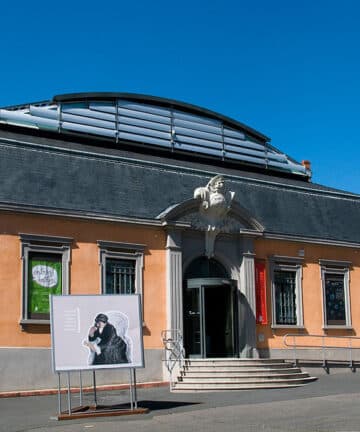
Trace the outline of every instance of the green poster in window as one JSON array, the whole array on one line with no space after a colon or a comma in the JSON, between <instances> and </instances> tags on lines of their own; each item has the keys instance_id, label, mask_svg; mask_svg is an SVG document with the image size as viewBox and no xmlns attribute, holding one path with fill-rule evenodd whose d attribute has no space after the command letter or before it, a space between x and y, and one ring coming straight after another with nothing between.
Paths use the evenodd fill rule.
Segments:
<instances>
[{"instance_id":1,"label":"green poster in window","mask_svg":"<svg viewBox=\"0 0 360 432\"><path fill-rule=\"evenodd\" d=\"M60 259L49 259L35 258L36 257L30 259L29 264L29 312L33 314L49 314L49 294L62 294L62 265Z\"/></svg>"}]
</instances>

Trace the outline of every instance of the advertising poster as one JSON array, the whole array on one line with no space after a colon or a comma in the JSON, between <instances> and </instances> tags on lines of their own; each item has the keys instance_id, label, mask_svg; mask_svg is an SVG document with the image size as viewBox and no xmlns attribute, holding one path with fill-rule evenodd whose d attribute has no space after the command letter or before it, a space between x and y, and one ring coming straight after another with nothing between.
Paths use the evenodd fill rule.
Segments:
<instances>
[{"instance_id":1,"label":"advertising poster","mask_svg":"<svg viewBox=\"0 0 360 432\"><path fill-rule=\"evenodd\" d=\"M29 313L32 318L41 317L45 314L49 315L49 294L62 294L62 266L61 259L43 259L39 257L34 257L29 260Z\"/></svg>"},{"instance_id":2,"label":"advertising poster","mask_svg":"<svg viewBox=\"0 0 360 432\"><path fill-rule=\"evenodd\" d=\"M50 299L51 309L51 324L53 368L54 372L84 370L144 367L141 308L139 295L68 295L62 296L52 295Z\"/></svg>"}]
</instances>

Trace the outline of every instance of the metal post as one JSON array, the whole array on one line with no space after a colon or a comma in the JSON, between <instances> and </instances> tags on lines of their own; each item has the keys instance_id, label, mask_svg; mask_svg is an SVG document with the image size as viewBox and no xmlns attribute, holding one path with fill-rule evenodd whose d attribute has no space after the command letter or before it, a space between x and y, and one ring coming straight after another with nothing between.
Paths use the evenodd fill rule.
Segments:
<instances>
[{"instance_id":1,"label":"metal post","mask_svg":"<svg viewBox=\"0 0 360 432\"><path fill-rule=\"evenodd\" d=\"M296 343L296 335L293 335L293 339L294 355L294 365L297 366L297 358Z\"/></svg>"},{"instance_id":2,"label":"metal post","mask_svg":"<svg viewBox=\"0 0 360 432\"><path fill-rule=\"evenodd\" d=\"M82 377L82 372L80 369L79 374L79 379L80 395L80 406L84 405L83 404L83 394Z\"/></svg>"},{"instance_id":3,"label":"metal post","mask_svg":"<svg viewBox=\"0 0 360 432\"><path fill-rule=\"evenodd\" d=\"M327 368L327 363L325 351L325 338L323 334L322 337L322 348L323 364L323 368L325 369L326 373L329 373L328 366Z\"/></svg>"},{"instance_id":4,"label":"metal post","mask_svg":"<svg viewBox=\"0 0 360 432\"><path fill-rule=\"evenodd\" d=\"M349 341L349 350L350 362L349 367L350 367L353 372L354 370L352 355L352 340L350 336Z\"/></svg>"},{"instance_id":5,"label":"metal post","mask_svg":"<svg viewBox=\"0 0 360 432\"><path fill-rule=\"evenodd\" d=\"M134 391L134 400L135 408L136 410L138 406L137 405L137 394L136 377L136 369L134 368L132 369L133 373L133 377Z\"/></svg>"},{"instance_id":6,"label":"metal post","mask_svg":"<svg viewBox=\"0 0 360 432\"><path fill-rule=\"evenodd\" d=\"M93 370L93 386L94 400L95 408L97 405L97 400L96 383L96 379L95 370Z\"/></svg>"},{"instance_id":7,"label":"metal post","mask_svg":"<svg viewBox=\"0 0 360 432\"><path fill-rule=\"evenodd\" d=\"M68 377L68 414L71 415L71 394L70 377L70 372L67 373Z\"/></svg>"},{"instance_id":8,"label":"metal post","mask_svg":"<svg viewBox=\"0 0 360 432\"><path fill-rule=\"evenodd\" d=\"M169 348L165 347L165 358L166 366L168 371L169 377L170 391L172 391L172 373L171 356L171 352Z\"/></svg>"},{"instance_id":9,"label":"metal post","mask_svg":"<svg viewBox=\"0 0 360 432\"><path fill-rule=\"evenodd\" d=\"M132 370L133 369L129 368L130 386L130 409L133 410L134 408L134 402L133 385L133 381Z\"/></svg>"},{"instance_id":10,"label":"metal post","mask_svg":"<svg viewBox=\"0 0 360 432\"><path fill-rule=\"evenodd\" d=\"M61 414L62 407L61 406L61 381L60 372L58 372L58 414Z\"/></svg>"}]
</instances>

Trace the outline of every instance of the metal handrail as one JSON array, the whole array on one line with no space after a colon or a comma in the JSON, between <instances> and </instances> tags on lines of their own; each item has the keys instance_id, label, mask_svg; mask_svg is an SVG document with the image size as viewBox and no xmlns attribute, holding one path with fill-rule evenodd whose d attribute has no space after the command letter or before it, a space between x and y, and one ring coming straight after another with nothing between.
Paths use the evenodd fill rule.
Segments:
<instances>
[{"instance_id":1,"label":"metal handrail","mask_svg":"<svg viewBox=\"0 0 360 432\"><path fill-rule=\"evenodd\" d=\"M360 342L360 337L354 336L333 336L329 335L307 334L293 334L289 333L284 335L283 340L284 345L289 348L293 348L294 354L294 363L297 364L299 359L297 349L301 348L312 349L322 349L323 368L328 368L327 364L328 360L326 357L326 349L345 349L349 351L349 366L353 371L354 369L353 350L360 349L360 347L353 347L353 340L359 340ZM296 338L321 338L322 343L320 345L312 344L296 344ZM336 339L347 340L347 346L332 345L328 345L325 341L327 339ZM288 338L292 338L292 343L287 341Z\"/></svg>"},{"instance_id":2,"label":"metal handrail","mask_svg":"<svg viewBox=\"0 0 360 432\"><path fill-rule=\"evenodd\" d=\"M185 351L183 345L183 339L181 331L178 329L169 329L161 331L161 336L165 351L165 359L164 359L166 367L169 373L170 390L172 390L174 386L173 373L174 370L177 365L181 368L183 367L185 356Z\"/></svg>"}]
</instances>

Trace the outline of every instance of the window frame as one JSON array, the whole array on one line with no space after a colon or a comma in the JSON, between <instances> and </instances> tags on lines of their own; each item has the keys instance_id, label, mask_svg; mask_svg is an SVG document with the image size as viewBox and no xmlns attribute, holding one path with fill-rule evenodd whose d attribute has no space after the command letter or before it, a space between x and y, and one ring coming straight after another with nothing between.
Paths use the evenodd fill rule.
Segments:
<instances>
[{"instance_id":1,"label":"window frame","mask_svg":"<svg viewBox=\"0 0 360 432\"><path fill-rule=\"evenodd\" d=\"M320 258L319 263L321 269L320 274L321 280L322 302L322 314L323 324L322 328L325 330L334 329L352 329L351 313L350 290L350 268L352 264L350 261L326 260ZM345 312L345 324L327 324L326 297L326 293L325 278L326 274L337 274L343 276L344 288Z\"/></svg>"},{"instance_id":2,"label":"window frame","mask_svg":"<svg viewBox=\"0 0 360 432\"><path fill-rule=\"evenodd\" d=\"M304 328L303 311L302 288L302 283L303 273L302 269L304 260L300 257L272 256L270 258L270 273L271 283L272 323L271 327L275 329L278 328L296 328L300 329ZM276 321L276 298L275 275L275 271L290 271L295 273L296 316L297 324L278 324Z\"/></svg>"},{"instance_id":3,"label":"window frame","mask_svg":"<svg viewBox=\"0 0 360 432\"><path fill-rule=\"evenodd\" d=\"M144 257L144 253L146 246L142 244L137 244L107 241L99 240L97 242L99 249L100 280L100 293L105 295L106 281L106 259L125 260L130 260L135 261L135 294L140 294L141 300L143 297L143 277ZM117 295L123 295L122 293Z\"/></svg>"},{"instance_id":4,"label":"window frame","mask_svg":"<svg viewBox=\"0 0 360 432\"><path fill-rule=\"evenodd\" d=\"M73 241L73 238L67 237L60 237L40 235L20 233L22 269L21 292L22 292L21 313L20 325L24 326L33 324L40 325L50 325L50 319L43 319L39 318L35 319L29 318L29 260L32 253L39 253L43 255L61 255L62 271L62 294L66 295L70 293L69 272L71 257L71 245Z\"/></svg>"}]
</instances>

